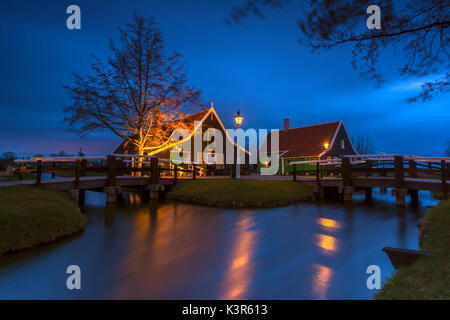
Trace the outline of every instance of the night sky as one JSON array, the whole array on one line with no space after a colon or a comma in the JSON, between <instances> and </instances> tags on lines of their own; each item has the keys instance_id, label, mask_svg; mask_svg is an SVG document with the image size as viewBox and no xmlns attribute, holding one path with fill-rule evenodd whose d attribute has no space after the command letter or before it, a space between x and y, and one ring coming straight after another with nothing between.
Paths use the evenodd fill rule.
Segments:
<instances>
[{"instance_id":1,"label":"night sky","mask_svg":"<svg viewBox=\"0 0 450 320\"><path fill-rule=\"evenodd\" d=\"M163 32L168 53L175 50L182 54L189 84L201 88L205 104L212 100L226 127L232 127L234 113L239 108L244 116L244 128L282 128L284 118L290 118L291 127L339 120L343 120L351 136L368 135L375 141L376 152L442 156L450 138L449 121L450 117L449 96L442 96L425 103L408 103L407 98L418 93L418 79L402 79L397 72L403 61L401 51L386 51L379 66L386 80L378 90L374 83L363 79L350 67L352 46L342 46L317 55L298 43L300 32L297 26L297 18L302 14L301 1L295 1L283 9L269 12L266 20L251 18L238 25L227 25L224 21L234 4L240 4L243 0L176 1L172 0L114 1L93 0L49 1L2 0L0 4L0 35L1 39L0 62L0 152L11 151L24 155L57 153L61 150L75 154L81 147L86 154L105 154L113 151L121 140L106 132L82 139L70 132L62 121L64 117L63 108L71 102L61 84L70 84L73 71L86 76L89 72L92 53L104 60L109 55L108 39L117 35L117 27L130 20L135 11L147 17L153 16ZM69 31L66 27L66 7L74 3L81 7L82 30Z\"/></svg>"}]
</instances>

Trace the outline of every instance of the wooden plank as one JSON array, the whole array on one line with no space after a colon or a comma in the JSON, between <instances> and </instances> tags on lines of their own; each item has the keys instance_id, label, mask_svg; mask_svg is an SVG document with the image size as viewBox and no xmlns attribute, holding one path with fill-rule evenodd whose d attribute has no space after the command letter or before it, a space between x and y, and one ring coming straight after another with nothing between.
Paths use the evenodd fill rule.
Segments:
<instances>
[{"instance_id":1,"label":"wooden plank","mask_svg":"<svg viewBox=\"0 0 450 320\"><path fill-rule=\"evenodd\" d=\"M35 183L38 187L41 183L42 166L42 161L40 160L38 160L36 166L36 183Z\"/></svg>"},{"instance_id":2,"label":"wooden plank","mask_svg":"<svg viewBox=\"0 0 450 320\"><path fill-rule=\"evenodd\" d=\"M116 174L117 176L116 167L116 157L111 155L110 154L107 158L107 177L106 186L115 186L116 184Z\"/></svg>"},{"instance_id":3,"label":"wooden plank","mask_svg":"<svg viewBox=\"0 0 450 320\"><path fill-rule=\"evenodd\" d=\"M341 169L341 173L344 187L349 186L351 186L351 173L352 168L351 167L350 159L349 157L345 157L342 162Z\"/></svg>"},{"instance_id":4,"label":"wooden plank","mask_svg":"<svg viewBox=\"0 0 450 320\"><path fill-rule=\"evenodd\" d=\"M407 266L412 264L422 257L430 255L430 253L422 251L397 248L389 247L383 247L382 251L386 252L391 262L395 269L397 269L403 266Z\"/></svg>"},{"instance_id":5,"label":"wooden plank","mask_svg":"<svg viewBox=\"0 0 450 320\"><path fill-rule=\"evenodd\" d=\"M174 172L173 184L177 184L178 167L176 164L175 164L174 167L173 173Z\"/></svg>"},{"instance_id":6,"label":"wooden plank","mask_svg":"<svg viewBox=\"0 0 450 320\"><path fill-rule=\"evenodd\" d=\"M150 182L151 184L155 184L159 183L159 169L158 158L154 157L150 159L151 165L150 171L151 169L150 178Z\"/></svg>"},{"instance_id":7,"label":"wooden plank","mask_svg":"<svg viewBox=\"0 0 450 320\"><path fill-rule=\"evenodd\" d=\"M409 176L412 178L417 178L417 169L416 162L413 160L409 160L409 168L408 173L409 171Z\"/></svg>"},{"instance_id":8,"label":"wooden plank","mask_svg":"<svg viewBox=\"0 0 450 320\"><path fill-rule=\"evenodd\" d=\"M448 190L447 185L447 165L445 160L441 160L441 175L442 191L444 194L445 195L446 195Z\"/></svg>"},{"instance_id":9,"label":"wooden plank","mask_svg":"<svg viewBox=\"0 0 450 320\"><path fill-rule=\"evenodd\" d=\"M404 163L403 165L404 160L402 156L395 156L394 162L395 170L395 188L399 189L403 189L404 187Z\"/></svg>"},{"instance_id":10,"label":"wooden plank","mask_svg":"<svg viewBox=\"0 0 450 320\"><path fill-rule=\"evenodd\" d=\"M365 164L365 175L366 177L370 177L372 174L372 162L371 160L367 160Z\"/></svg>"},{"instance_id":11,"label":"wooden plank","mask_svg":"<svg viewBox=\"0 0 450 320\"><path fill-rule=\"evenodd\" d=\"M74 187L75 189L79 189L80 185L80 178L81 168L81 164L80 160L76 160L75 175L75 180Z\"/></svg>"},{"instance_id":12,"label":"wooden plank","mask_svg":"<svg viewBox=\"0 0 450 320\"><path fill-rule=\"evenodd\" d=\"M23 174L24 166L23 162L20 162L19 165L19 180L22 180L23 178Z\"/></svg>"},{"instance_id":13,"label":"wooden plank","mask_svg":"<svg viewBox=\"0 0 450 320\"><path fill-rule=\"evenodd\" d=\"M56 162L52 162L52 165L51 178L54 179L56 174Z\"/></svg>"}]
</instances>

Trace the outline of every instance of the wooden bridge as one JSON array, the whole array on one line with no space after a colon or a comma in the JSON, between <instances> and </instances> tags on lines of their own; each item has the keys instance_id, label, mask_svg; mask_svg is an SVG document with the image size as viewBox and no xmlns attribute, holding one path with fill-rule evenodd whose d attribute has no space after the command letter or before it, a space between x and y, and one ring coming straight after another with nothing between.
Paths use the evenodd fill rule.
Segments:
<instances>
[{"instance_id":1,"label":"wooden bridge","mask_svg":"<svg viewBox=\"0 0 450 320\"><path fill-rule=\"evenodd\" d=\"M156 198L159 193L167 191L181 179L196 179L204 168L192 163L181 166L174 165L170 160L147 156L114 154L100 157L56 158L36 158L29 160L15 160L19 165L18 173L20 181L0 183L0 186L23 184L34 185L48 189L66 191L76 198L80 206L85 204L85 190L105 192L107 196L107 202L114 202L121 199L124 189L133 189L145 197ZM291 162L293 169L293 176L272 176L250 175L242 178L270 180L272 179L293 180L312 186L319 197L336 197L350 202L354 192L364 191L368 202L372 201L372 188L379 188L383 191L391 187L398 206L405 206L407 196L411 196L411 201L414 206L419 205L418 191L423 190L434 192L442 192L445 197L449 195L450 174L449 170L450 158L430 158L414 156L388 155L352 155L332 159ZM315 164L315 170L298 170L304 164ZM23 174L31 173L35 175L34 180L23 180ZM43 179L42 174L52 175L47 179Z\"/></svg>"},{"instance_id":2,"label":"wooden bridge","mask_svg":"<svg viewBox=\"0 0 450 320\"><path fill-rule=\"evenodd\" d=\"M404 207L406 197L410 195L413 206L419 206L418 191L423 190L434 192L442 192L446 198L450 190L449 171L450 158L436 158L412 156L390 155L352 155L339 158L320 160L290 162L293 166L293 179L314 187L316 193L322 196L327 192L334 191L346 201L351 201L353 192L364 191L368 202L372 201L372 188L380 188L383 192L388 188L392 188L392 195L396 197L396 205ZM316 164L316 170L297 170L297 166L304 164ZM316 178L298 177L302 174L315 175Z\"/></svg>"},{"instance_id":3,"label":"wooden bridge","mask_svg":"<svg viewBox=\"0 0 450 320\"><path fill-rule=\"evenodd\" d=\"M133 189L145 197L158 198L158 193L166 191L180 179L195 179L203 169L195 166L195 164L185 164L186 168L172 164L169 159L159 159L151 156L121 155L112 155L97 157L36 158L29 160L15 160L19 164L18 175L19 181L0 183L0 186L17 185L34 185L42 188L54 190L67 191L72 197L77 199L79 205L83 206L85 202L85 190L105 192L107 196L107 203L115 202L121 199L124 188ZM35 180L23 180L23 175L29 173L35 174ZM42 174L51 174L51 178L43 179Z\"/></svg>"}]
</instances>

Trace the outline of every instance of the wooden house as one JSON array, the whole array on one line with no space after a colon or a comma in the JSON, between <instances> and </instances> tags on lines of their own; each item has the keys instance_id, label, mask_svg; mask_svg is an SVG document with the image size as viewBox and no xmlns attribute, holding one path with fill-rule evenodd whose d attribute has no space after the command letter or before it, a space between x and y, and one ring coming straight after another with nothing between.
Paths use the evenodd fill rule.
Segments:
<instances>
[{"instance_id":1,"label":"wooden house","mask_svg":"<svg viewBox=\"0 0 450 320\"><path fill-rule=\"evenodd\" d=\"M227 154L227 143L234 148L234 155L236 155L237 146L233 139L227 132L220 118L212 105L210 108L188 116L182 119L183 123L183 128L187 129L190 133L189 137L182 140L174 141L170 138L167 142L156 148L150 145L144 149L146 155L152 155L162 159L171 159L175 152L179 153L184 158L189 158L190 164L200 165L206 168L223 169L228 172L227 167L230 166L226 164ZM205 140L203 136L210 127L221 131L223 141L222 142L223 150L211 150L204 158L203 153L206 146L216 139L212 136ZM130 142L124 141L115 151L115 153L122 154L136 154L136 147ZM241 151L244 155L245 164L249 164L249 153L245 148L240 147ZM179 148L181 142L190 143L190 151L183 150ZM202 146L200 152L195 152L194 146L195 141L201 141Z\"/></svg>"},{"instance_id":2,"label":"wooden house","mask_svg":"<svg viewBox=\"0 0 450 320\"><path fill-rule=\"evenodd\" d=\"M269 133L264 142L267 146L267 151L271 154L275 153L279 160L279 174L288 174L292 172L292 165L288 165L292 161L299 161L325 159L346 155L357 154L342 120L333 122L294 128L289 128L289 119L284 119L284 126L283 130L279 130L279 150L271 150L271 133ZM305 165L297 165L297 170L306 170L313 169L313 166L304 164ZM268 164L259 164L263 166Z\"/></svg>"}]
</instances>

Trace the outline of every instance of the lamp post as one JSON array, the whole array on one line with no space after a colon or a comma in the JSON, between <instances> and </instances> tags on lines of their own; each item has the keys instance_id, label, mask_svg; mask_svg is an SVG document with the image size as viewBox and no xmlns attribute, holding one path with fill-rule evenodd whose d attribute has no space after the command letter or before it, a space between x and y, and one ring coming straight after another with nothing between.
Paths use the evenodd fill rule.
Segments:
<instances>
[{"instance_id":1,"label":"lamp post","mask_svg":"<svg viewBox=\"0 0 450 320\"><path fill-rule=\"evenodd\" d=\"M236 179L240 179L240 164L238 160L239 156L239 152L240 134L240 130L239 130L243 120L243 117L238 109L236 116L234 118L237 129L237 143L236 154L235 175Z\"/></svg>"}]
</instances>

